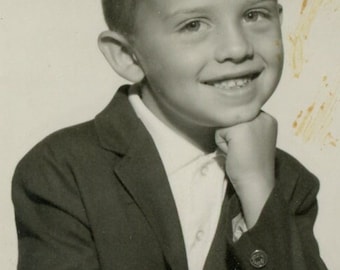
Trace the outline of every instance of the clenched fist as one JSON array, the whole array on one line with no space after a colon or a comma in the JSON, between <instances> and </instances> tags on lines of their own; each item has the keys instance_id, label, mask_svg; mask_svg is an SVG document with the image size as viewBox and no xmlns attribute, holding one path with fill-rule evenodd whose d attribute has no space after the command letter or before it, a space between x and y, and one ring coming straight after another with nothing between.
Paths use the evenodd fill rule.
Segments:
<instances>
[{"instance_id":1,"label":"clenched fist","mask_svg":"<svg viewBox=\"0 0 340 270\"><path fill-rule=\"evenodd\" d=\"M271 116L264 112L260 112L260 114L253 120L230 127L217 130L215 136L216 145L226 154L226 160L225 169L229 179L233 185L242 205L244 216L249 229L254 226L261 212L263 207L271 192L275 183L275 157L277 133L277 121Z\"/></svg>"}]
</instances>

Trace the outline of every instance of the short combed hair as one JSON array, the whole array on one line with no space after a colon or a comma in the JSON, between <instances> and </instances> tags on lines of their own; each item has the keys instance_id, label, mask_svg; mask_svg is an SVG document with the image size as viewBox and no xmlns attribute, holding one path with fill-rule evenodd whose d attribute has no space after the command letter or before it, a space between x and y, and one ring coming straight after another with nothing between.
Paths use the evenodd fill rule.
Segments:
<instances>
[{"instance_id":1,"label":"short combed hair","mask_svg":"<svg viewBox=\"0 0 340 270\"><path fill-rule=\"evenodd\" d=\"M105 20L110 30L119 32L124 35L131 35L134 31L135 20L135 16L137 1L141 0L102 0L102 4Z\"/></svg>"}]
</instances>

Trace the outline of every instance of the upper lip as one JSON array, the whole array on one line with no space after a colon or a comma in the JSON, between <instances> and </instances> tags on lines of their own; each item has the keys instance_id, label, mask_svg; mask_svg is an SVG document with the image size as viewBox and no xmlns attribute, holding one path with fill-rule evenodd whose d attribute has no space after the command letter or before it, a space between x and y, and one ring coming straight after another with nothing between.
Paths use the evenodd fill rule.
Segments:
<instances>
[{"instance_id":1,"label":"upper lip","mask_svg":"<svg viewBox=\"0 0 340 270\"><path fill-rule=\"evenodd\" d=\"M214 84L228 80L232 80L245 78L249 78L253 79L257 77L262 71L263 70L246 70L248 71L244 71L235 73L226 74L219 76L214 77L213 79L205 80L202 82L205 84L210 84L208 85Z\"/></svg>"}]
</instances>

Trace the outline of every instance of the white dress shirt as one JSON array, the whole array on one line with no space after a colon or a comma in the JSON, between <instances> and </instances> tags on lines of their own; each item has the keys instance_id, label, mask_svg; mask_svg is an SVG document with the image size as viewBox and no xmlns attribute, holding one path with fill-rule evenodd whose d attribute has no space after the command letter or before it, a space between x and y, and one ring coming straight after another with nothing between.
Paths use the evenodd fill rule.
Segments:
<instances>
[{"instance_id":1,"label":"white dress shirt","mask_svg":"<svg viewBox=\"0 0 340 270\"><path fill-rule=\"evenodd\" d=\"M154 115L144 104L139 96L136 87L130 87L129 100L136 113L152 137L159 153L165 169L173 195L177 209L184 239L189 270L202 270L215 234L227 185L224 168L225 157L219 150L212 153L206 153L167 126ZM246 229L245 223L242 215L240 214L233 220L234 240L238 239Z\"/></svg>"}]
</instances>

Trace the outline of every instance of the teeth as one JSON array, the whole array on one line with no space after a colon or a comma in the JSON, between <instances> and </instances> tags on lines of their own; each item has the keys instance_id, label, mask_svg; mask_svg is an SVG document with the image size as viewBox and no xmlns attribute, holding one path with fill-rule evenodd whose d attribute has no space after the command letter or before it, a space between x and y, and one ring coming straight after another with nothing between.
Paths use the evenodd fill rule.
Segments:
<instances>
[{"instance_id":1,"label":"teeth","mask_svg":"<svg viewBox=\"0 0 340 270\"><path fill-rule=\"evenodd\" d=\"M247 85L251 80L250 78L243 78L239 79L227 80L212 84L214 85L212 86L223 89L237 88L241 88Z\"/></svg>"}]
</instances>

